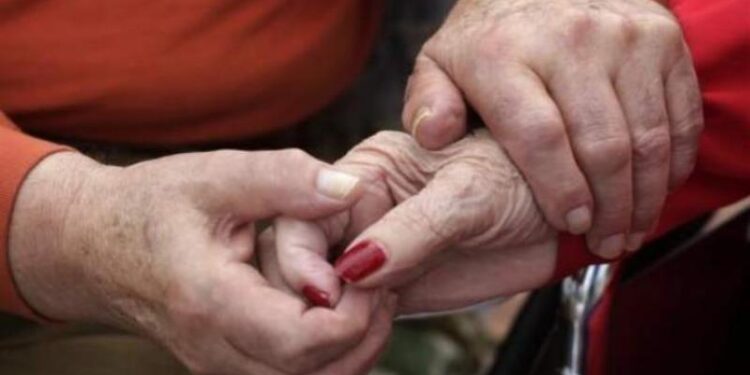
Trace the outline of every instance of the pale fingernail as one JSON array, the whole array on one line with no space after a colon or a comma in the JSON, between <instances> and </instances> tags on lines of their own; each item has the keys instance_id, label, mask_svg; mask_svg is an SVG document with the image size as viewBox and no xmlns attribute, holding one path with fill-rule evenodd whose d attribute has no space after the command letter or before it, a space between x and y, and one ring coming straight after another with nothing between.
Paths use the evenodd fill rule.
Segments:
<instances>
[{"instance_id":1,"label":"pale fingernail","mask_svg":"<svg viewBox=\"0 0 750 375\"><path fill-rule=\"evenodd\" d=\"M633 252L637 250L641 247L644 240L646 236L646 232L639 232L628 235L626 248L629 252Z\"/></svg>"},{"instance_id":2,"label":"pale fingernail","mask_svg":"<svg viewBox=\"0 0 750 375\"><path fill-rule=\"evenodd\" d=\"M609 237L601 241L597 249L596 253L601 257L607 259L612 259L616 258L620 256L625 247L625 234L617 234Z\"/></svg>"},{"instance_id":3,"label":"pale fingernail","mask_svg":"<svg viewBox=\"0 0 750 375\"><path fill-rule=\"evenodd\" d=\"M417 136L419 127L423 124L424 120L425 120L432 115L432 111L427 107L421 107L417 112L412 122L411 127L411 131L412 135L416 140Z\"/></svg>"},{"instance_id":4,"label":"pale fingernail","mask_svg":"<svg viewBox=\"0 0 750 375\"><path fill-rule=\"evenodd\" d=\"M330 169L322 168L317 177L316 186L319 192L322 194L335 199L345 199L356 187L360 180L358 177L342 172L337 171Z\"/></svg>"},{"instance_id":5,"label":"pale fingernail","mask_svg":"<svg viewBox=\"0 0 750 375\"><path fill-rule=\"evenodd\" d=\"M585 233L589 229L591 225L591 214L590 209L586 206L581 206L570 211L566 215L566 221L568 228L569 232L576 235Z\"/></svg>"}]
</instances>

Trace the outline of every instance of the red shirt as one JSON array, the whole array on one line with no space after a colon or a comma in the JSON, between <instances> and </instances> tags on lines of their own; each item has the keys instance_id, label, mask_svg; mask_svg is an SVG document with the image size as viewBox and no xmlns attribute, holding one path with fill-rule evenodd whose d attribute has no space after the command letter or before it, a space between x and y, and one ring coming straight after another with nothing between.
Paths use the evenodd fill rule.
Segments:
<instances>
[{"instance_id":1,"label":"red shirt","mask_svg":"<svg viewBox=\"0 0 750 375\"><path fill-rule=\"evenodd\" d=\"M701 139L698 159L695 171L687 183L669 196L657 230L651 238L656 237L677 226L715 209L741 199L750 195L750 2L743 0L671 0L670 7L680 22L693 57L702 92L706 127ZM589 324L590 341L588 347L588 375L601 375L607 373L608 322L613 290L610 290L603 303L594 313ZM581 267L599 261L587 253L579 238L566 237L561 244L556 275L558 278L571 273Z\"/></svg>"}]
</instances>

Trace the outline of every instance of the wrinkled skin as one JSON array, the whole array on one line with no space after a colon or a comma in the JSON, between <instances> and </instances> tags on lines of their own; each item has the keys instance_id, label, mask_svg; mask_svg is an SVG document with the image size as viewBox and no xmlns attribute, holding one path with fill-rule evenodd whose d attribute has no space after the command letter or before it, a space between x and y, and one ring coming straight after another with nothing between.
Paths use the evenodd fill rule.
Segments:
<instances>
[{"instance_id":1,"label":"wrinkled skin","mask_svg":"<svg viewBox=\"0 0 750 375\"><path fill-rule=\"evenodd\" d=\"M106 167L76 153L59 153L45 159L25 180L14 211L10 240L10 254L14 277L24 298L42 314L59 320L103 323L148 336L171 350L194 374L265 374L331 374L352 375L366 373L386 343L395 309L395 299L381 291L346 288L336 309L309 308L304 301L272 287L250 262L255 253L255 221L283 214L306 218L337 213L356 199L357 184L347 196L334 199L318 191L323 171L332 168L297 150L265 152L224 151L177 155L122 168ZM334 194L348 190L333 189Z\"/></svg>"},{"instance_id":2,"label":"wrinkled skin","mask_svg":"<svg viewBox=\"0 0 750 375\"><path fill-rule=\"evenodd\" d=\"M556 233L545 221L527 185L505 154L487 132L479 131L439 151L427 151L420 147L405 133L381 132L359 144L336 164L338 168L362 177L367 187L363 196L350 210L316 221L279 218L274 225L275 243L270 240L262 250L262 270L277 285L301 292L307 284L329 293L333 305L340 297L339 279L327 258L332 247L362 240L375 240L385 248L387 259L381 269L353 285L367 288L379 286L389 287L399 294L399 313L429 312L465 307L491 298L537 287L549 281L554 269L556 250Z\"/></svg>"},{"instance_id":3,"label":"wrinkled skin","mask_svg":"<svg viewBox=\"0 0 750 375\"><path fill-rule=\"evenodd\" d=\"M694 167L703 120L701 96L690 53L677 20L663 5L651 0L460 0L436 34L426 42L418 56L406 92L402 123L425 148L438 149L460 138L467 130L467 108L473 108L525 177L549 223L559 230L586 234L590 249L602 257L615 258L626 249L634 252L657 223L667 192L685 181Z\"/></svg>"}]
</instances>

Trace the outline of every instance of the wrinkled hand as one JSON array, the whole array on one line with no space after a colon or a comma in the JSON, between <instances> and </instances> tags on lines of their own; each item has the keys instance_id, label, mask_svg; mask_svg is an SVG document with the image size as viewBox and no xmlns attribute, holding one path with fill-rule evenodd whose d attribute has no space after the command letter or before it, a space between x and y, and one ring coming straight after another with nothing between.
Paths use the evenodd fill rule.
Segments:
<instances>
[{"instance_id":1,"label":"wrinkled hand","mask_svg":"<svg viewBox=\"0 0 750 375\"><path fill-rule=\"evenodd\" d=\"M663 7L653 0L460 0L439 31L422 48L407 88L403 123L422 145L434 150L458 139L466 132L467 103L475 110L527 179L548 221L558 230L587 235L588 245L597 255L613 259L625 249L635 251L656 224L668 190L684 182L693 169L703 122L700 94L691 58L676 19Z\"/></svg>"},{"instance_id":2,"label":"wrinkled hand","mask_svg":"<svg viewBox=\"0 0 750 375\"><path fill-rule=\"evenodd\" d=\"M523 179L498 145L486 132L480 131L438 151L428 151L420 147L405 133L381 132L358 145L336 164L337 168L362 177L367 188L361 199L350 209L323 220L307 221L282 217L274 224L275 246L263 247L263 270L276 285L287 286L318 305L336 305L341 295L339 276L352 285L365 288L384 286L396 290L399 295L399 312L404 313L425 312L463 307L494 297L540 286L550 279L554 270L556 250L556 232L547 225ZM327 260L331 248L348 243L353 238L353 242L333 267Z\"/></svg>"},{"instance_id":3,"label":"wrinkled hand","mask_svg":"<svg viewBox=\"0 0 750 375\"><path fill-rule=\"evenodd\" d=\"M10 240L10 252L14 275L25 298L40 312L55 319L105 323L150 336L170 350L196 374L361 374L369 368L385 344L396 303L378 290L346 289L336 309L308 308L303 300L273 288L250 262L254 252L256 220L283 214L306 219L335 213L349 206L359 195L358 179L339 172L301 152L295 150L268 152L225 151L178 155L123 168L105 167L73 152L51 155L35 168L22 187L14 214Z\"/></svg>"}]
</instances>

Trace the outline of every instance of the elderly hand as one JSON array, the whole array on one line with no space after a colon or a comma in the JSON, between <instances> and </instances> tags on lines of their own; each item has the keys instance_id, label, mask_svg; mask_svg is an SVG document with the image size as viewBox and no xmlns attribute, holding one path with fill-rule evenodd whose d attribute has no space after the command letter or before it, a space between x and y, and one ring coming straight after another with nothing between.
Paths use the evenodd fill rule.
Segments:
<instances>
[{"instance_id":1,"label":"elderly hand","mask_svg":"<svg viewBox=\"0 0 750 375\"><path fill-rule=\"evenodd\" d=\"M358 178L341 173L301 152L292 150L268 152L225 151L179 155L142 163L126 168L104 167L77 153L59 153L47 158L33 170L22 187L14 213L10 239L12 269L22 295L39 312L54 319L105 323L147 335L167 347L196 374L359 374L367 371L386 342L395 305L394 299L377 290L347 289L336 309L308 308L302 300L272 287L251 264L255 240L254 221L281 214L308 219L342 211L359 196Z\"/></svg>"},{"instance_id":2,"label":"elderly hand","mask_svg":"<svg viewBox=\"0 0 750 375\"><path fill-rule=\"evenodd\" d=\"M445 146L466 133L467 102L478 114L527 179L547 220L558 230L587 235L588 245L596 255L611 259L620 255L624 249L635 251L656 224L668 190L684 182L693 169L703 120L700 94L692 62L677 21L662 5L652 0L460 0L437 33L423 46L408 85L403 116L405 126L423 146L433 149Z\"/></svg>"},{"instance_id":3,"label":"elderly hand","mask_svg":"<svg viewBox=\"0 0 750 375\"><path fill-rule=\"evenodd\" d=\"M463 307L494 297L540 286L550 279L554 270L556 251L556 232L547 225L523 179L498 145L486 132L481 131L438 151L428 151L420 147L406 133L382 132L359 144L336 164L337 168L362 177L367 188L361 199L350 209L321 220L309 221L280 217L274 226L275 247L262 247L263 270L276 285L286 285L318 305L336 305L341 293L339 276L349 283L366 288L385 286L398 291L400 312L409 313L442 310ZM329 248L346 243L353 238L353 242L333 266L327 261Z\"/></svg>"}]
</instances>

